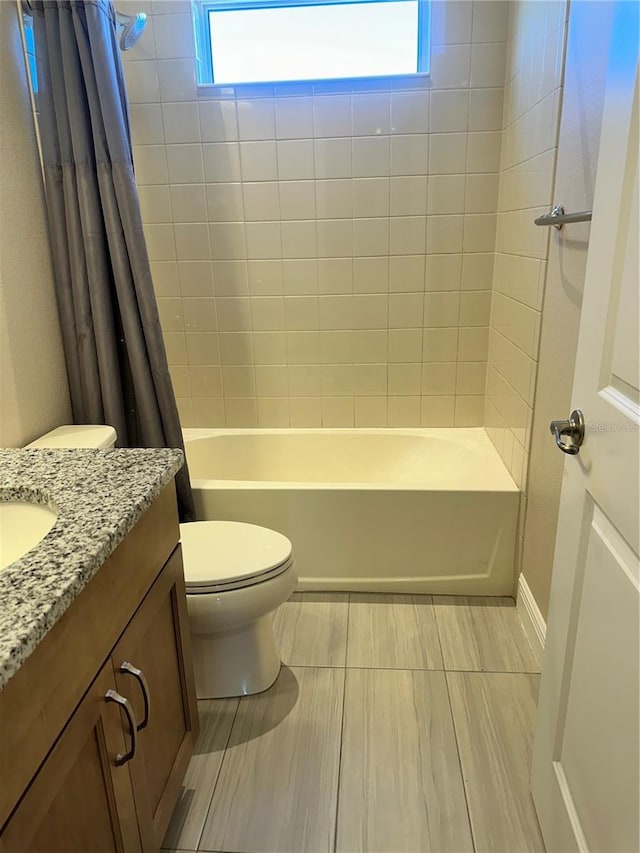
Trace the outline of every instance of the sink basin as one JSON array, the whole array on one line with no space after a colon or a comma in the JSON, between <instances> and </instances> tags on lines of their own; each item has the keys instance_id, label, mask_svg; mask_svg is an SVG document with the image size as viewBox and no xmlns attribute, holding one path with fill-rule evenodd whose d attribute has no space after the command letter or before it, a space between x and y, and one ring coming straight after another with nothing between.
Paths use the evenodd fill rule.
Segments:
<instances>
[{"instance_id":1,"label":"sink basin","mask_svg":"<svg viewBox=\"0 0 640 853\"><path fill-rule=\"evenodd\" d=\"M0 501L0 570L22 557L42 540L55 524L57 517L56 512L43 505L22 501Z\"/></svg>"}]
</instances>

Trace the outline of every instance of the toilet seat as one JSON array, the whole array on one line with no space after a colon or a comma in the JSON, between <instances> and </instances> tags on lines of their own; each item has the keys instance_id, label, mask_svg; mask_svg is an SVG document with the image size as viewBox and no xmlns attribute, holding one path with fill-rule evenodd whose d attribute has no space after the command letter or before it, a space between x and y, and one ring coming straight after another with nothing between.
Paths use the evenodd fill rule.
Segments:
<instances>
[{"instance_id":1,"label":"toilet seat","mask_svg":"<svg viewBox=\"0 0 640 853\"><path fill-rule=\"evenodd\" d=\"M217 521L204 521L181 524L180 529L186 588L188 594L208 594L238 589L262 583L283 573L294 564L291 541L281 534L263 527L241 522Z\"/></svg>"}]
</instances>

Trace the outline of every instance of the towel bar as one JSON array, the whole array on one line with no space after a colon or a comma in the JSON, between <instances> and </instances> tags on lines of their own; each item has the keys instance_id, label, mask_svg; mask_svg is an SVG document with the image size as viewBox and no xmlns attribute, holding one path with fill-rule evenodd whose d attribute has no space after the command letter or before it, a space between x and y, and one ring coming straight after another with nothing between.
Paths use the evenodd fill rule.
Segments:
<instances>
[{"instance_id":1,"label":"towel bar","mask_svg":"<svg viewBox=\"0 0 640 853\"><path fill-rule=\"evenodd\" d=\"M541 215L534 220L534 223L539 226L553 226L560 230L564 224L568 224L589 221L592 219L592 210L566 214L562 206L554 206L551 212Z\"/></svg>"}]
</instances>

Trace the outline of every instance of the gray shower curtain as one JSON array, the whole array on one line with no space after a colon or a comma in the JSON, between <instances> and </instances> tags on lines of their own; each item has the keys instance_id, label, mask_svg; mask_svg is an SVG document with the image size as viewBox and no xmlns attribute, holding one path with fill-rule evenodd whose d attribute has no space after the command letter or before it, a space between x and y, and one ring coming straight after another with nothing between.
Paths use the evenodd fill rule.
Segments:
<instances>
[{"instance_id":1,"label":"gray shower curtain","mask_svg":"<svg viewBox=\"0 0 640 853\"><path fill-rule=\"evenodd\" d=\"M112 3L106 0L31 0L37 62L37 102L43 153L46 196L58 303L75 423L108 423L117 430L119 446L182 447L183 443L153 289L133 171L127 100ZM187 466L176 477L181 521L195 519Z\"/></svg>"}]
</instances>

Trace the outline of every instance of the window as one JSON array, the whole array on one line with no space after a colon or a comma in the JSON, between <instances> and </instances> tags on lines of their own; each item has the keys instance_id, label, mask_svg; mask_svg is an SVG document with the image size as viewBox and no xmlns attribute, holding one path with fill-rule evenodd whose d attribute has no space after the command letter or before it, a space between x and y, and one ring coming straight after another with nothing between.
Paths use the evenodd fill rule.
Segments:
<instances>
[{"instance_id":1,"label":"window","mask_svg":"<svg viewBox=\"0 0 640 853\"><path fill-rule=\"evenodd\" d=\"M198 50L199 82L228 85L251 83L319 80L425 74L428 70L429 0L200 0L194 4Z\"/></svg>"}]
</instances>

